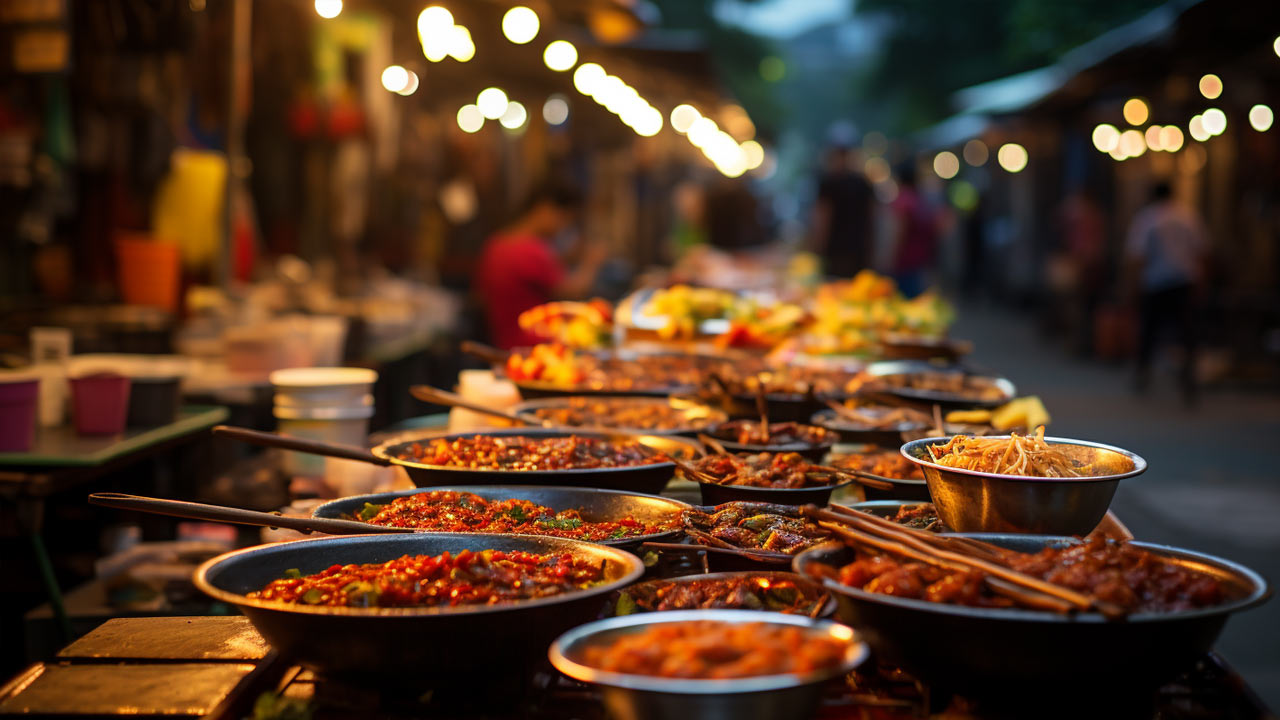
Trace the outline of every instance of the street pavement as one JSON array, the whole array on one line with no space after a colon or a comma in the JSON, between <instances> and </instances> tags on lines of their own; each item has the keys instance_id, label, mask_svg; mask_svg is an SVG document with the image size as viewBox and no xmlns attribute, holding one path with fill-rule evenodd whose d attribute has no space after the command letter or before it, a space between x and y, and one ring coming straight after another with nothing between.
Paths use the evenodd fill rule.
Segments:
<instances>
[{"instance_id":1,"label":"street pavement","mask_svg":"<svg viewBox=\"0 0 1280 720\"><path fill-rule=\"evenodd\" d=\"M1132 393L1128 368L1069 357L1061 341L1037 334L1028 315L986 308L964 307L952 335L976 342L971 364L998 370L1015 382L1021 395L1039 394L1052 416L1052 435L1099 441L1132 450L1148 460L1149 471L1120 485L1112 509L1140 540L1173 545L1224 557L1255 569L1273 583L1280 582L1280 414L1280 395L1273 391L1208 389L1195 409L1184 408L1169 371L1154 374L1151 390L1144 397ZM1280 709L1280 599L1231 618L1218 644L1218 650L1272 709Z\"/></svg>"}]
</instances>

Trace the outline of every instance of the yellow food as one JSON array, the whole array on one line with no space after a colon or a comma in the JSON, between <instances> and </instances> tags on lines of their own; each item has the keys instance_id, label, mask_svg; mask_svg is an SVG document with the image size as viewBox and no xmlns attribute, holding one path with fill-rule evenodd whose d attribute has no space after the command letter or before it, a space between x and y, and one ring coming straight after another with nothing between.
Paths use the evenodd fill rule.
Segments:
<instances>
[{"instance_id":1,"label":"yellow food","mask_svg":"<svg viewBox=\"0 0 1280 720\"><path fill-rule=\"evenodd\" d=\"M1020 427L1025 428L1039 427L1049 424L1051 418L1047 410L1038 396L1030 396L1015 399L991 412L990 424L998 430L1007 430Z\"/></svg>"},{"instance_id":2,"label":"yellow food","mask_svg":"<svg viewBox=\"0 0 1280 720\"><path fill-rule=\"evenodd\" d=\"M983 409L979 410L957 410L946 413L945 422L949 423L966 424L986 424L992 421L992 413L990 410Z\"/></svg>"}]
</instances>

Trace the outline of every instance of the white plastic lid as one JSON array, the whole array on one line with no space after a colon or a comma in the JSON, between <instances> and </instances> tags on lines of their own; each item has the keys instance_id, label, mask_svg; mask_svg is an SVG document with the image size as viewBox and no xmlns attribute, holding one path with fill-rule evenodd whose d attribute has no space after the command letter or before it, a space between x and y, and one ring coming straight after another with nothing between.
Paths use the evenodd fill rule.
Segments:
<instances>
[{"instance_id":1,"label":"white plastic lid","mask_svg":"<svg viewBox=\"0 0 1280 720\"><path fill-rule=\"evenodd\" d=\"M378 374L374 370L362 368L328 367L315 367L313 368L291 368L274 371L269 376L269 380L275 387L298 388L309 388L360 385L371 385L377 380Z\"/></svg>"}]
</instances>

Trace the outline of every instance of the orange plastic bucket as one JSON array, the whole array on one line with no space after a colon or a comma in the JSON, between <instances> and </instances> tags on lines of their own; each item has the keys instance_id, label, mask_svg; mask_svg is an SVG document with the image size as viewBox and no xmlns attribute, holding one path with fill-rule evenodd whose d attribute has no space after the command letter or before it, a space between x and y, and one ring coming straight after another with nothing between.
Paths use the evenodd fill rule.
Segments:
<instances>
[{"instance_id":1,"label":"orange plastic bucket","mask_svg":"<svg viewBox=\"0 0 1280 720\"><path fill-rule=\"evenodd\" d=\"M179 248L177 244L154 240L145 235L119 235L115 241L118 269L118 277L122 299L126 304L153 306L176 312L178 307L181 273Z\"/></svg>"}]
</instances>

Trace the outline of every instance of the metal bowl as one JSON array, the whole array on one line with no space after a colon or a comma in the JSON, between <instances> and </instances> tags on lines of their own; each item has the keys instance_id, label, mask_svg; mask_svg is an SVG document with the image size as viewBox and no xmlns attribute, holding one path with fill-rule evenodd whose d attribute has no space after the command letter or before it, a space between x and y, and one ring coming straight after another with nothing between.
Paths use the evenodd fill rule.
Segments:
<instances>
[{"instance_id":1,"label":"metal bowl","mask_svg":"<svg viewBox=\"0 0 1280 720\"><path fill-rule=\"evenodd\" d=\"M778 613L735 610L693 610L640 614L600 620L565 632L551 646L547 655L558 670L573 679L599 686L604 704L611 716L623 720L639 720L649 718L698 718L702 720L775 720L811 718L820 702L823 684L852 670L866 659L868 650L851 628L834 622ZM846 643L845 660L835 667L802 675L788 674L717 680L668 678L603 671L578 662L583 649L650 626L702 620L711 620L732 623L761 623L802 627Z\"/></svg>"},{"instance_id":2,"label":"metal bowl","mask_svg":"<svg viewBox=\"0 0 1280 720\"><path fill-rule=\"evenodd\" d=\"M828 429L838 434L842 444L871 445L881 447L901 447L903 433L923 429L927 425L916 423L901 423L893 429L873 428L858 424L837 414L834 410L828 408L812 415L809 422L814 425Z\"/></svg>"},{"instance_id":3,"label":"metal bowl","mask_svg":"<svg viewBox=\"0 0 1280 720\"><path fill-rule=\"evenodd\" d=\"M939 405L943 411L976 408L995 408L1015 398L1017 390L1014 384L1006 378L969 372L962 368L954 366L943 366L917 360L901 360L873 363L865 371L869 376L880 377L926 373L933 374L958 374L967 372L969 376L987 381L1002 392L1001 399L982 399L973 394L907 387L869 388L867 392L897 397L905 400Z\"/></svg>"},{"instance_id":4,"label":"metal bowl","mask_svg":"<svg viewBox=\"0 0 1280 720\"><path fill-rule=\"evenodd\" d=\"M461 432L435 432L409 431L396 435L371 450L372 454L405 468L414 484L420 487L483 484L506 485L557 485L611 489L652 494L660 493L675 472L675 464L667 462L621 467L556 470L495 470L432 465L408 459L405 450L407 446L436 439L452 439L482 435L497 436L523 436L536 438L576 436L634 440L654 450L684 456L687 460L703 455L702 445L689 439L670 436L638 435L608 431L578 430L543 428L504 428Z\"/></svg>"},{"instance_id":5,"label":"metal bowl","mask_svg":"<svg viewBox=\"0 0 1280 720\"><path fill-rule=\"evenodd\" d=\"M700 582L729 581L741 579L759 579L774 582L791 581L806 599L815 603L821 602L821 609L817 611L816 618L830 617L835 611L835 601L821 585L812 579L792 572L759 570L754 571L719 572L699 574L649 580L632 585L615 592L605 609L606 616L616 616L620 597L625 594L633 594L646 586L663 585L675 585ZM632 614L656 612L641 608L637 605ZM677 610L667 610L662 612L674 612Z\"/></svg>"},{"instance_id":6,"label":"metal bowl","mask_svg":"<svg viewBox=\"0 0 1280 720\"><path fill-rule=\"evenodd\" d=\"M1120 621L1109 621L1096 612L1071 615L1025 609L1004 609L958 606L868 592L827 579L822 583L838 600L837 618L860 629L880 662L900 666L925 681L970 694L1006 695L1021 688L1070 687L1072 693L1088 693L1093 697L1121 689L1142 691L1177 673L1209 651L1230 615L1263 603L1271 593L1264 579L1248 568L1217 557L1159 545L1134 542L1136 546L1161 556L1165 561L1214 575L1226 586L1233 599L1216 607L1169 613L1138 613ZM840 566L852 560L854 551L842 543L830 542L808 549L795 557L794 571L807 576L814 562ZM969 535L1022 553L1077 542L1070 538L1021 535Z\"/></svg>"},{"instance_id":7,"label":"metal bowl","mask_svg":"<svg viewBox=\"0 0 1280 720\"><path fill-rule=\"evenodd\" d=\"M779 505L798 506L812 504L824 507L829 504L831 496L835 489L850 485L854 480L847 480L838 483L802 488L774 488L724 484L695 481L699 486L703 505L719 505L723 503L738 501L770 503Z\"/></svg>"},{"instance_id":8,"label":"metal bowl","mask_svg":"<svg viewBox=\"0 0 1280 720\"><path fill-rule=\"evenodd\" d=\"M522 535L488 535L457 533L415 533L331 537L257 546L220 555L199 566L193 582L205 594L239 609L273 647L314 671L385 679L385 675L412 677L425 682L445 682L496 671L514 675L528 670L556 634L597 616L601 602L610 593L636 581L644 572L642 560L627 551L582 541ZM508 604L426 608L356 608L301 605L245 597L295 567L305 574L319 572L335 564L386 562L404 555L432 555L489 549L538 553L571 553L576 559L605 564L606 581L588 589Z\"/></svg>"},{"instance_id":9,"label":"metal bowl","mask_svg":"<svg viewBox=\"0 0 1280 720\"><path fill-rule=\"evenodd\" d=\"M541 423L542 419L536 414L538 410L570 407L576 403L615 402L631 405L654 405L669 406L679 410L685 425L681 427L666 429L582 426L582 429L589 429L640 434L693 436L728 419L724 412L694 400L678 399L674 397L650 397L634 395L611 395L589 396L573 395L575 396L549 397L525 401L511 409L516 414L526 418L535 423Z\"/></svg>"},{"instance_id":10,"label":"metal bowl","mask_svg":"<svg viewBox=\"0 0 1280 720\"><path fill-rule=\"evenodd\" d=\"M825 427L815 427L821 439L811 442L807 441L768 445L744 443L724 439L715 434L721 427L722 423L704 434L714 439L726 450L732 453L758 454L762 452L779 453L795 453L814 463L820 463L840 438L839 434ZM771 420L770 426L776 422Z\"/></svg>"},{"instance_id":11,"label":"metal bowl","mask_svg":"<svg viewBox=\"0 0 1280 720\"><path fill-rule=\"evenodd\" d=\"M945 467L932 461L927 446L946 443L950 438L935 437L916 440L902 446L901 454L921 466L932 499L943 522L955 532L1028 533L1046 535L1086 535L1094 529L1105 515L1120 481L1144 473L1148 465L1142 457L1117 447L1087 441L1049 437L1045 441L1059 446L1079 460L1093 463L1106 471L1096 476L1066 479L1002 475Z\"/></svg>"}]
</instances>

